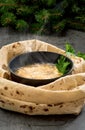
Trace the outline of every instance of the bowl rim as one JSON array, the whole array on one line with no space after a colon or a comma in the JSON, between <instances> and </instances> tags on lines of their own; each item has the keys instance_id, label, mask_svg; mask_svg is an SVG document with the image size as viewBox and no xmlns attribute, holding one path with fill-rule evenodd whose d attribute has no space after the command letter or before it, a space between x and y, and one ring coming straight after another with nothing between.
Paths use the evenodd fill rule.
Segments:
<instances>
[{"instance_id":1,"label":"bowl rim","mask_svg":"<svg viewBox=\"0 0 85 130\"><path fill-rule=\"evenodd\" d=\"M64 55L56 52L50 52L50 51L32 51L32 52L25 52L15 56L9 61L9 63L8 63L8 69L9 69L9 71L12 74L18 77L18 78L24 79L24 80L31 80L31 81L34 81L35 80L35 81L48 81L48 80L53 80L53 79L56 80L62 77L69 75L72 71L73 70L73 61L70 58ZM56 54L60 56L63 56L66 57L70 62L71 63L71 66L72 66L71 69L67 73L63 74L60 76L59 77L55 77L55 78L47 78L47 79L34 79L34 78L27 78L22 76L17 75L10 67L10 64L14 61L14 59L16 59L18 57L26 54L29 54L29 53L36 53L36 52L38 53L39 52L39 53L53 53L53 54ZM52 62L49 62L49 63L52 63ZM36 62L35 62L36 63ZM48 62L47 62L48 63ZM42 64L42 63L41 63ZM54 64L54 63L53 64Z\"/></svg>"}]
</instances>

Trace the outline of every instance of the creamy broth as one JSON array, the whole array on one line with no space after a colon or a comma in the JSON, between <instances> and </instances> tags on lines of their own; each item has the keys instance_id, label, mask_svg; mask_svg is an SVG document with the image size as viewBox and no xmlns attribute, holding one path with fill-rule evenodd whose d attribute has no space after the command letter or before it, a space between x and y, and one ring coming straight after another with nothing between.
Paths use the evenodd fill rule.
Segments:
<instances>
[{"instance_id":1,"label":"creamy broth","mask_svg":"<svg viewBox=\"0 0 85 130\"><path fill-rule=\"evenodd\" d=\"M62 75L58 70L56 66L53 64L48 63L45 63L41 64L37 64L29 65L19 68L16 72L16 74L22 77L33 79L47 79L54 78L58 77Z\"/></svg>"}]
</instances>

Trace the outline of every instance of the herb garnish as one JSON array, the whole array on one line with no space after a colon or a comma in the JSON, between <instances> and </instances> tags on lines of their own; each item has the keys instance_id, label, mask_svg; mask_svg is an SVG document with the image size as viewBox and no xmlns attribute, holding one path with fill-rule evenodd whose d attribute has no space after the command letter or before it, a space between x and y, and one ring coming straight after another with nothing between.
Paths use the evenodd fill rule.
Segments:
<instances>
[{"instance_id":1,"label":"herb garnish","mask_svg":"<svg viewBox=\"0 0 85 130\"><path fill-rule=\"evenodd\" d=\"M62 72L60 73L64 74L69 70L67 69L69 64L71 63L67 61L66 62L66 57L62 56L59 57L61 58L59 58L57 63L56 64L57 69L58 67L59 72ZM77 54L74 48L73 48L71 44L67 42L65 46L66 55L69 56L73 55L76 56L83 58L85 61L85 54L80 52L77 52Z\"/></svg>"},{"instance_id":2,"label":"herb garnish","mask_svg":"<svg viewBox=\"0 0 85 130\"><path fill-rule=\"evenodd\" d=\"M75 51L73 47L67 42L65 46L66 50L66 53L69 52L72 54L75 54Z\"/></svg>"},{"instance_id":3,"label":"herb garnish","mask_svg":"<svg viewBox=\"0 0 85 130\"><path fill-rule=\"evenodd\" d=\"M85 61L85 54L81 52L77 52L77 54L74 48L73 48L71 44L67 42L65 46L65 48L67 56L71 55L75 55L84 59Z\"/></svg>"},{"instance_id":4,"label":"herb garnish","mask_svg":"<svg viewBox=\"0 0 85 130\"><path fill-rule=\"evenodd\" d=\"M79 52L78 51L77 56L83 58L85 61L85 54L83 53Z\"/></svg>"},{"instance_id":5,"label":"herb garnish","mask_svg":"<svg viewBox=\"0 0 85 130\"><path fill-rule=\"evenodd\" d=\"M60 73L64 74L68 71L67 68L70 63L71 62L66 61L66 57L62 56L59 57L61 58L59 58L57 63L56 64L57 69L58 67L59 72L62 72Z\"/></svg>"}]
</instances>

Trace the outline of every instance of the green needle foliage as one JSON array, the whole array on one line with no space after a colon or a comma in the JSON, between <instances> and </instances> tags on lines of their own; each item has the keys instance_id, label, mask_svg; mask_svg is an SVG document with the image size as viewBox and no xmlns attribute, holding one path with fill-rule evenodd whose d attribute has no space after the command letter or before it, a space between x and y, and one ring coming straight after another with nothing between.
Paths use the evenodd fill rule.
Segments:
<instances>
[{"instance_id":1,"label":"green needle foliage","mask_svg":"<svg viewBox=\"0 0 85 130\"><path fill-rule=\"evenodd\" d=\"M48 10L44 9L39 11L35 14L35 17L36 21L43 24L48 21L50 14Z\"/></svg>"},{"instance_id":2,"label":"green needle foliage","mask_svg":"<svg viewBox=\"0 0 85 130\"><path fill-rule=\"evenodd\" d=\"M27 22L23 20L17 20L16 23L16 29L22 31L28 28L29 26Z\"/></svg>"},{"instance_id":3,"label":"green needle foliage","mask_svg":"<svg viewBox=\"0 0 85 130\"><path fill-rule=\"evenodd\" d=\"M48 0L0 0L0 25L3 26L10 26L15 29L18 30L23 31L26 29L30 30L30 32L33 32L36 33L40 31L38 30L42 30L43 33L47 32L52 33L60 33L65 31L69 28L71 28L79 30L85 31L85 0Z\"/></svg>"},{"instance_id":4,"label":"green needle foliage","mask_svg":"<svg viewBox=\"0 0 85 130\"><path fill-rule=\"evenodd\" d=\"M10 26L14 24L15 24L16 18L16 17L13 13L7 12L8 13L4 13L1 17L1 23L3 26L7 26L10 25Z\"/></svg>"}]
</instances>

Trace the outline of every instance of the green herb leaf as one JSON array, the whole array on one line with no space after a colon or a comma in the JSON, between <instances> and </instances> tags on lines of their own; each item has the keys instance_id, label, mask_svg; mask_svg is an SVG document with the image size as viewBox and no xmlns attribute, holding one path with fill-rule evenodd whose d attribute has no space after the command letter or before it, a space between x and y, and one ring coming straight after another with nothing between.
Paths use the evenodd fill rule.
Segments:
<instances>
[{"instance_id":1,"label":"green herb leaf","mask_svg":"<svg viewBox=\"0 0 85 130\"><path fill-rule=\"evenodd\" d=\"M79 52L78 51L77 56L83 58L85 61L85 54L83 53Z\"/></svg>"},{"instance_id":2,"label":"green herb leaf","mask_svg":"<svg viewBox=\"0 0 85 130\"><path fill-rule=\"evenodd\" d=\"M85 61L85 53L80 52L76 53L75 49L71 46L71 44L67 42L65 46L65 48L67 56L71 55L75 55L84 59Z\"/></svg>"},{"instance_id":3,"label":"green herb leaf","mask_svg":"<svg viewBox=\"0 0 85 130\"><path fill-rule=\"evenodd\" d=\"M75 50L74 49L71 45L71 44L67 42L65 46L66 50L66 53L68 53L68 52L72 54L75 54Z\"/></svg>"},{"instance_id":4,"label":"green herb leaf","mask_svg":"<svg viewBox=\"0 0 85 130\"><path fill-rule=\"evenodd\" d=\"M70 63L71 62L66 61L66 58L64 56L60 56L60 59L59 57L57 64L56 62L56 66L60 73L61 72L63 74L64 74L68 71L67 68Z\"/></svg>"}]
</instances>

